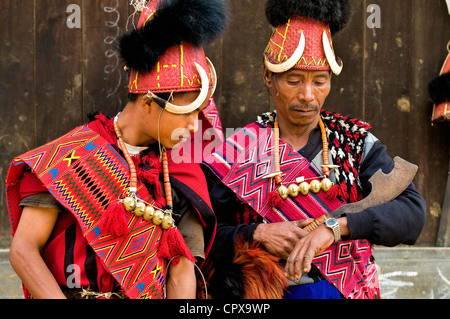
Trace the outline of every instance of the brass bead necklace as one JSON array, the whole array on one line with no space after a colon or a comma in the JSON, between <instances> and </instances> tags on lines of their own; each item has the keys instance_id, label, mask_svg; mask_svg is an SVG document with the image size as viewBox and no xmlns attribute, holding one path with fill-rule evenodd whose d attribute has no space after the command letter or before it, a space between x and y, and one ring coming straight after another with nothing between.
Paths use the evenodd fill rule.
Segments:
<instances>
[{"instance_id":1,"label":"brass bead necklace","mask_svg":"<svg viewBox=\"0 0 450 319\"><path fill-rule=\"evenodd\" d=\"M322 189L325 193L329 191L333 185L333 183L329 178L331 169L339 168L337 165L329 165L328 144L325 127L321 118L319 118L319 125L321 132L323 151L323 166L322 164L323 173L322 180L315 178L305 179L305 177L298 177L295 182L287 186L283 185L282 173L280 167L279 132L279 127L277 122L274 123L274 152L276 173L273 173L265 178L274 178L277 185L278 185L277 192L284 201L289 197L295 198L300 194L304 196L308 195L310 191L315 194L319 193Z\"/></svg>"},{"instance_id":2,"label":"brass bead necklace","mask_svg":"<svg viewBox=\"0 0 450 319\"><path fill-rule=\"evenodd\" d=\"M127 149L118 125L118 121L119 113L114 120L114 128L118 141L120 147L130 168L130 185L127 194L124 198L120 198L119 200L123 205L126 211L132 213L137 217L141 217L147 221L152 221L154 225L159 226L166 230L174 226L173 213L173 204L171 188L169 176L167 155L165 150L162 153L162 164L164 180L164 186L166 198L166 209L163 210L137 197L137 174L135 165Z\"/></svg>"}]
</instances>

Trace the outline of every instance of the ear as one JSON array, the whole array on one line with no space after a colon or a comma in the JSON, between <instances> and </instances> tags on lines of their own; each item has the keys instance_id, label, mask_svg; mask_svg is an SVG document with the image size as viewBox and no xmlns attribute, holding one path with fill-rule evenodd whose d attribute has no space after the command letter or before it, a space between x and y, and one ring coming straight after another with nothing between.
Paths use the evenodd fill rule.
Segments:
<instances>
[{"instance_id":1,"label":"ear","mask_svg":"<svg viewBox=\"0 0 450 319\"><path fill-rule=\"evenodd\" d=\"M142 110L147 113L150 113L151 109L154 105L153 106L154 102L152 98L145 94L143 94L141 100L140 105L141 103Z\"/></svg>"},{"instance_id":2,"label":"ear","mask_svg":"<svg viewBox=\"0 0 450 319\"><path fill-rule=\"evenodd\" d=\"M263 77L265 84L268 89L272 88L272 83L273 85L272 79L273 73L264 66L263 71Z\"/></svg>"}]
</instances>

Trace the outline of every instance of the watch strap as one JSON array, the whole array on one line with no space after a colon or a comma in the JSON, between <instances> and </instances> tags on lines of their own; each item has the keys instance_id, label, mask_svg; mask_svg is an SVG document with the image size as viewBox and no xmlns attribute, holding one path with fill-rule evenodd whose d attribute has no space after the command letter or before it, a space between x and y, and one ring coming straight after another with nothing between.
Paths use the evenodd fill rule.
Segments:
<instances>
[{"instance_id":1,"label":"watch strap","mask_svg":"<svg viewBox=\"0 0 450 319\"><path fill-rule=\"evenodd\" d=\"M328 223L325 223L327 227L331 229L333 231L334 237L334 242L336 242L340 240L341 239L340 228L339 224L336 219L336 223L332 226L328 225Z\"/></svg>"}]
</instances>

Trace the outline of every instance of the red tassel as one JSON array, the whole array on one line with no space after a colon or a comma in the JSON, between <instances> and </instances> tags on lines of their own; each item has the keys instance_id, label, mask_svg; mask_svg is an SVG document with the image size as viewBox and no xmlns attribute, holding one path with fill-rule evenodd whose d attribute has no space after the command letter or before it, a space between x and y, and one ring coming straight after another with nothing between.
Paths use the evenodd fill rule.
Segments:
<instances>
[{"instance_id":1,"label":"red tassel","mask_svg":"<svg viewBox=\"0 0 450 319\"><path fill-rule=\"evenodd\" d=\"M190 251L185 242L180 232L177 227L172 227L169 229L164 231L161 238L159 250L158 255L161 258L165 258L171 260L175 257L179 256L183 256L194 263L196 262L196 260ZM171 262L176 265L179 261L179 258L176 258Z\"/></svg>"},{"instance_id":2,"label":"red tassel","mask_svg":"<svg viewBox=\"0 0 450 319\"><path fill-rule=\"evenodd\" d=\"M336 199L339 193L339 186L337 185L333 185L328 191L326 194L326 198L329 200L331 200Z\"/></svg>"},{"instance_id":3,"label":"red tassel","mask_svg":"<svg viewBox=\"0 0 450 319\"><path fill-rule=\"evenodd\" d=\"M138 179L142 181L154 186L154 190L155 194L156 197L160 197L163 196L162 193L162 189L161 184L159 180L159 171L155 169L146 170L142 169L137 170Z\"/></svg>"},{"instance_id":4,"label":"red tassel","mask_svg":"<svg viewBox=\"0 0 450 319\"><path fill-rule=\"evenodd\" d=\"M283 200L279 194L275 191L271 191L273 192L269 192L268 197L267 195L268 204L272 207L278 208L279 207L283 204Z\"/></svg>"},{"instance_id":5,"label":"red tassel","mask_svg":"<svg viewBox=\"0 0 450 319\"><path fill-rule=\"evenodd\" d=\"M101 216L99 225L102 232L109 234L114 237L122 236L127 234L129 230L128 229L126 217L126 210L121 202L117 200L109 204L108 208Z\"/></svg>"},{"instance_id":6,"label":"red tassel","mask_svg":"<svg viewBox=\"0 0 450 319\"><path fill-rule=\"evenodd\" d=\"M100 121L105 127L109 132L114 132L114 130L113 121L107 118L104 114L100 113L95 116L96 119L100 120Z\"/></svg>"}]
</instances>

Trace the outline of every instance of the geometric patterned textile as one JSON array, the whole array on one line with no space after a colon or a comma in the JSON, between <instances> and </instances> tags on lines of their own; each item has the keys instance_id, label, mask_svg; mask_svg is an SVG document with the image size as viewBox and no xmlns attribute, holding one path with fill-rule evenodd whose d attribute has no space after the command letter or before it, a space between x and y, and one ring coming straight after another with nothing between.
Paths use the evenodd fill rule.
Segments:
<instances>
[{"instance_id":1,"label":"geometric patterned textile","mask_svg":"<svg viewBox=\"0 0 450 319\"><path fill-rule=\"evenodd\" d=\"M205 163L227 186L237 194L238 198L247 204L269 223L298 220L309 218L317 218L324 214L332 212L345 203L341 198L328 199L323 191L316 194L310 193L306 196L301 195L293 199L288 197L279 208L272 208L265 199L270 192L276 190L276 185L273 178L267 179L263 177L275 172L274 153L274 133L270 126L265 126L259 123L252 123L239 131L226 140L221 150L216 152ZM344 241L340 240L314 258L313 262L318 268L326 279L331 283L347 298L352 299L373 298L378 288L374 260L372 255L370 242L363 240ZM297 177L316 178L320 176L319 172L301 155L280 139L279 143L281 172L283 172L283 182L286 186L295 181Z\"/></svg>"},{"instance_id":2,"label":"geometric patterned textile","mask_svg":"<svg viewBox=\"0 0 450 319\"><path fill-rule=\"evenodd\" d=\"M358 177L360 168L365 148L365 141L371 126L366 123L356 119L343 116L335 113L327 112L322 110L320 115L325 127L329 148L329 152L332 163L339 166L339 170L335 170L336 183L340 197L346 202L355 202L362 199L361 191L361 187ZM257 120L261 125L273 127L277 113L275 111L262 114Z\"/></svg>"},{"instance_id":3,"label":"geometric patterned textile","mask_svg":"<svg viewBox=\"0 0 450 319\"><path fill-rule=\"evenodd\" d=\"M99 226L99 221L102 213L110 203L126 192L129 184L129 169L126 160L101 136L85 125L77 128L56 140L14 159L9 170L7 180L7 197L13 236L22 211L19 205L19 193L20 178L26 168L30 167L55 198L75 216L88 243L103 262L104 266L114 277L129 298L164 298L163 290L166 261L157 257L157 253L162 232L161 228L131 214L126 214L129 231L127 235L115 238L103 233ZM150 202L151 197L144 185L138 183L138 197Z\"/></svg>"},{"instance_id":4,"label":"geometric patterned textile","mask_svg":"<svg viewBox=\"0 0 450 319\"><path fill-rule=\"evenodd\" d=\"M222 142L223 142L223 138L222 125L216 105L215 101L213 97L211 97L208 104L202 112L204 116L208 121L211 127L215 130L216 130L216 134L218 134Z\"/></svg>"}]
</instances>

